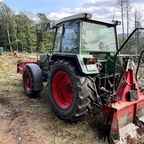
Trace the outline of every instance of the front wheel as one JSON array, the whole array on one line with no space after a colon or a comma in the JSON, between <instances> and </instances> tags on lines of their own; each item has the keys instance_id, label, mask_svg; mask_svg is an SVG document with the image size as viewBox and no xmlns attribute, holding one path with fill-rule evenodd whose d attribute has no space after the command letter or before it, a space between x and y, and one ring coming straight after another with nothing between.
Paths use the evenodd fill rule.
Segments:
<instances>
[{"instance_id":1,"label":"front wheel","mask_svg":"<svg viewBox=\"0 0 144 144\"><path fill-rule=\"evenodd\" d=\"M89 97L92 93L91 89L87 86L91 83L91 80L77 72L76 68L68 62L62 60L54 63L51 68L49 72L48 81L48 86L49 98L52 109L57 116L61 119L65 120L66 121L76 121L81 119L87 112L90 107L90 99Z\"/></svg>"}]
</instances>

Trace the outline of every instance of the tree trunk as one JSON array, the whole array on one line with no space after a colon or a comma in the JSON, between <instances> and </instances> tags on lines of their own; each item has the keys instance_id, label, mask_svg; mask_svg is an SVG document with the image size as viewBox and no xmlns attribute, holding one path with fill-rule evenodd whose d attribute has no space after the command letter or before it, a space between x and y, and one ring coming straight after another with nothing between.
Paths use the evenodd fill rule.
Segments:
<instances>
[{"instance_id":1,"label":"tree trunk","mask_svg":"<svg viewBox=\"0 0 144 144\"><path fill-rule=\"evenodd\" d=\"M15 30L14 28L15 34L16 46L17 52L19 49L17 39L17 27L15 25Z\"/></svg>"},{"instance_id":2,"label":"tree trunk","mask_svg":"<svg viewBox=\"0 0 144 144\"><path fill-rule=\"evenodd\" d=\"M7 35L10 48L10 51L13 52L12 45L11 47L11 42L10 38L9 29L7 27L6 31L7 29Z\"/></svg>"}]
</instances>

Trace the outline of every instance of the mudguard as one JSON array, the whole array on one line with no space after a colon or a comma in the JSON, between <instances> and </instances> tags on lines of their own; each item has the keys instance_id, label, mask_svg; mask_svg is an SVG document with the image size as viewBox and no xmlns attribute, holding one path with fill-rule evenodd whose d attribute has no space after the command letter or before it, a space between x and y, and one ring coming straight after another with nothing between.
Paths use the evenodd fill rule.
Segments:
<instances>
[{"instance_id":1,"label":"mudguard","mask_svg":"<svg viewBox=\"0 0 144 144\"><path fill-rule=\"evenodd\" d=\"M42 72L38 65L36 64L30 63L32 64L27 64L26 67L28 67L30 69L33 79L33 87L34 91L41 91L43 88L43 83Z\"/></svg>"}]
</instances>

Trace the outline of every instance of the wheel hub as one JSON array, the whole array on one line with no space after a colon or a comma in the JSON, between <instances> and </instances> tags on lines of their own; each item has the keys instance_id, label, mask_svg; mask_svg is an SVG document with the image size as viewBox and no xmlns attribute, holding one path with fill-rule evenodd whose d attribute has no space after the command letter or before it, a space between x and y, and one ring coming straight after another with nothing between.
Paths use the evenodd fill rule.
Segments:
<instances>
[{"instance_id":1,"label":"wheel hub","mask_svg":"<svg viewBox=\"0 0 144 144\"><path fill-rule=\"evenodd\" d=\"M66 86L67 93L69 94L73 92L73 86L72 88L71 83L67 83Z\"/></svg>"}]
</instances>

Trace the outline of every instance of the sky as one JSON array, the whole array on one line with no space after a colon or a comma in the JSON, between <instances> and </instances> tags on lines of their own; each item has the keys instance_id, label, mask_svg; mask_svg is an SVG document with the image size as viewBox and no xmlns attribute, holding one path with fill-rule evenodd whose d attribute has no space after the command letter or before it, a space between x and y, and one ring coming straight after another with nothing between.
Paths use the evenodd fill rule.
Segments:
<instances>
[{"instance_id":1,"label":"sky","mask_svg":"<svg viewBox=\"0 0 144 144\"><path fill-rule=\"evenodd\" d=\"M120 20L120 12L118 8L115 5L117 1L118 0L0 0L1 1L2 1L17 14L18 13L21 11L24 11L31 12L35 15L38 13L45 13L48 18L53 20L57 20L70 15L79 13L84 12L90 13L103 18L112 20L114 15L115 19ZM139 9L143 14L144 12L144 0L130 0L132 9L131 14L133 14L135 10L135 8Z\"/></svg>"}]
</instances>

